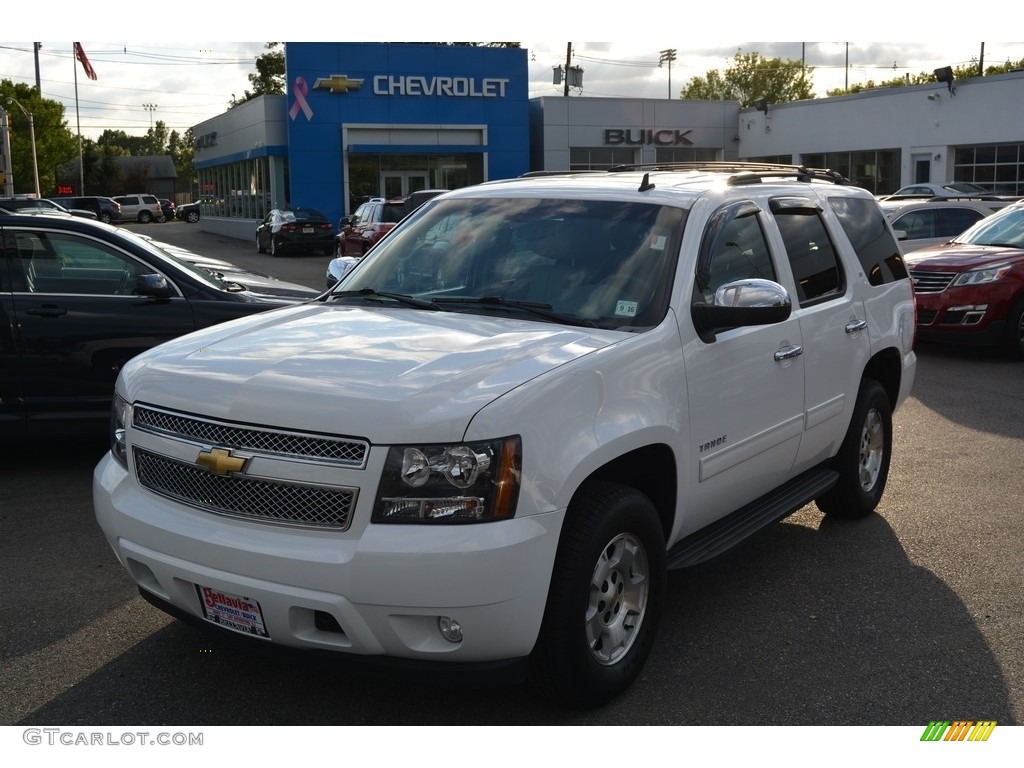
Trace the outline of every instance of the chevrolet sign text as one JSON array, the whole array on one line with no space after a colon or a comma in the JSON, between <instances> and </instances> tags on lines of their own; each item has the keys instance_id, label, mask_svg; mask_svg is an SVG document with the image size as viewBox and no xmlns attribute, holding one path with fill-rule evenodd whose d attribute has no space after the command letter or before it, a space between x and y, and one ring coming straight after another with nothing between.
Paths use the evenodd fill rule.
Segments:
<instances>
[{"instance_id":1,"label":"chevrolet sign text","mask_svg":"<svg viewBox=\"0 0 1024 768\"><path fill-rule=\"evenodd\" d=\"M438 96L461 97L491 97L503 98L506 94L507 78L488 78L428 76L402 76L378 75L373 78L374 95L387 96Z\"/></svg>"}]
</instances>

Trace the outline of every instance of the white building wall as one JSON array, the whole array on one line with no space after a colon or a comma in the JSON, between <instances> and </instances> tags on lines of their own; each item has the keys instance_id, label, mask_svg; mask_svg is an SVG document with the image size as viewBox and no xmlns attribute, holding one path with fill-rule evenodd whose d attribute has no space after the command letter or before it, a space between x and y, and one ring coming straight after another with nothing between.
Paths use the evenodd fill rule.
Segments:
<instances>
[{"instance_id":1,"label":"white building wall","mask_svg":"<svg viewBox=\"0 0 1024 768\"><path fill-rule=\"evenodd\" d=\"M805 153L890 149L900 149L900 186L913 183L913 158L928 155L932 158L932 181L943 182L953 179L953 150L956 146L1024 142L1024 75L1023 71L988 77L954 81L955 94L943 83L897 88L885 88L844 96L767 106L767 114L755 109L746 109L739 113L739 157L750 158L791 154L795 163Z\"/></svg>"}]
</instances>

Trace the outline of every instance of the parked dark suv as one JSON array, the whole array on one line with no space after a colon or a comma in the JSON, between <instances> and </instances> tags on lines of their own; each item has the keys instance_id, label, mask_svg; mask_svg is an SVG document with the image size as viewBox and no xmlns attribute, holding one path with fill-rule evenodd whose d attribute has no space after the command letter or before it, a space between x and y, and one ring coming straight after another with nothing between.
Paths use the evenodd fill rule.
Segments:
<instances>
[{"instance_id":1,"label":"parked dark suv","mask_svg":"<svg viewBox=\"0 0 1024 768\"><path fill-rule=\"evenodd\" d=\"M119 223L122 217L120 205L111 198L102 196L80 196L78 197L53 197L48 199L68 209L77 209L93 211L100 221L107 223Z\"/></svg>"}]
</instances>

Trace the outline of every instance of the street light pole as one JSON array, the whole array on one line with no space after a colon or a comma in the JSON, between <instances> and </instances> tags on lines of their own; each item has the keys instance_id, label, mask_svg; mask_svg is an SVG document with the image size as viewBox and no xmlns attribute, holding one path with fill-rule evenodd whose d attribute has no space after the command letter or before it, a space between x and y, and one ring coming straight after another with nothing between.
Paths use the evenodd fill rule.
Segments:
<instances>
[{"instance_id":1,"label":"street light pole","mask_svg":"<svg viewBox=\"0 0 1024 768\"><path fill-rule=\"evenodd\" d=\"M8 96L6 100L15 105L25 114L29 122L31 147L33 164L35 191L37 199L41 196L38 170L38 166L36 146L34 130L34 121L32 113L25 109L14 97Z\"/></svg>"},{"instance_id":2,"label":"street light pole","mask_svg":"<svg viewBox=\"0 0 1024 768\"><path fill-rule=\"evenodd\" d=\"M668 61L668 98L672 99L671 76L671 63L676 60L677 49L665 49L660 52L659 67L664 63Z\"/></svg>"},{"instance_id":3,"label":"street light pole","mask_svg":"<svg viewBox=\"0 0 1024 768\"><path fill-rule=\"evenodd\" d=\"M142 105L150 114L151 131L153 127L153 113L159 105L156 104L146 103Z\"/></svg>"}]
</instances>

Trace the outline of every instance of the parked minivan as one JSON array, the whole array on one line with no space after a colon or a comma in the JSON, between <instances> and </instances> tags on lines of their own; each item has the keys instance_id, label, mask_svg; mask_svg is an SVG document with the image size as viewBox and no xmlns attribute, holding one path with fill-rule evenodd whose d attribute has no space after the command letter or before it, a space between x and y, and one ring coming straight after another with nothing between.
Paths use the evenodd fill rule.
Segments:
<instances>
[{"instance_id":1,"label":"parked minivan","mask_svg":"<svg viewBox=\"0 0 1024 768\"><path fill-rule=\"evenodd\" d=\"M133 194L113 198L121 207L122 220L127 221L137 221L141 223L148 223L152 221L164 222L165 218L161 204L158 198L150 194Z\"/></svg>"},{"instance_id":2,"label":"parked minivan","mask_svg":"<svg viewBox=\"0 0 1024 768\"><path fill-rule=\"evenodd\" d=\"M119 223L122 217L121 206L110 197L100 196L80 196L78 197L54 197L48 199L68 209L77 209L93 211L100 221L107 223Z\"/></svg>"}]
</instances>

